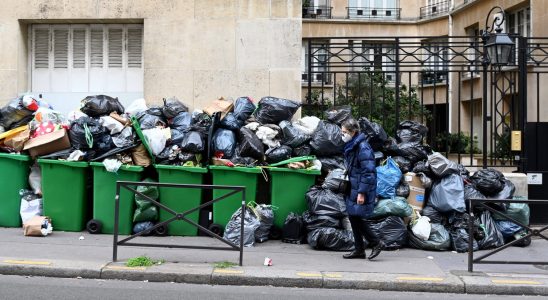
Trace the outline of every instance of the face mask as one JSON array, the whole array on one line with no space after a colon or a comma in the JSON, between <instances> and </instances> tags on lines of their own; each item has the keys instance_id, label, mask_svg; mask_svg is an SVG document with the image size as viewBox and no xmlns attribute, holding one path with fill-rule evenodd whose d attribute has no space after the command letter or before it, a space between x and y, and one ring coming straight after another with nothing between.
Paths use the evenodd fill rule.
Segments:
<instances>
[{"instance_id":1,"label":"face mask","mask_svg":"<svg viewBox=\"0 0 548 300\"><path fill-rule=\"evenodd\" d=\"M342 139L345 143L349 142L352 138L353 137L349 135L351 134L345 133L343 133Z\"/></svg>"}]
</instances>

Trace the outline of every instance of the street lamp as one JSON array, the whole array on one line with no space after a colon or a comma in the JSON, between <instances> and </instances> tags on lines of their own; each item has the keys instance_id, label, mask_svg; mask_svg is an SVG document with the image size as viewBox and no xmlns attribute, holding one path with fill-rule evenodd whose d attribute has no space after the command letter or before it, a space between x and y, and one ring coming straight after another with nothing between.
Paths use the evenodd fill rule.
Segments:
<instances>
[{"instance_id":1,"label":"street lamp","mask_svg":"<svg viewBox=\"0 0 548 300\"><path fill-rule=\"evenodd\" d=\"M502 33L501 25L504 25L505 15L504 10L498 6L494 6L489 12L486 18L485 25L485 29L482 35L483 45L483 80L483 136L483 168L487 169L487 124L491 119L487 112L488 107L487 94L488 87L487 84L488 67L490 64L500 69L501 67L510 63L514 52L514 43L506 33ZM490 17L495 10L498 10L498 16L494 18L491 27L488 26ZM495 33L492 32L494 28Z\"/></svg>"}]
</instances>

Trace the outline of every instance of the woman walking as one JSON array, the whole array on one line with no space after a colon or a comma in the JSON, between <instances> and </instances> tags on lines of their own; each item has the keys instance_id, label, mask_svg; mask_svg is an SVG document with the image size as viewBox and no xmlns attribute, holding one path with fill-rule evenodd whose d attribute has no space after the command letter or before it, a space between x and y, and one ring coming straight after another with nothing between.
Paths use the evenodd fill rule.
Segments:
<instances>
[{"instance_id":1,"label":"woman walking","mask_svg":"<svg viewBox=\"0 0 548 300\"><path fill-rule=\"evenodd\" d=\"M368 258L370 260L378 256L384 247L384 243L380 240L372 230L366 219L372 214L375 205L376 197L376 178L375 161L373 152L363 133L360 133L358 121L352 119L347 119L342 125L343 140L346 144L344 150L345 163L347 167L350 184L350 190L345 196L346 206L354 236L354 240L355 250L342 256L346 259L365 258L365 247L363 239L364 237L373 247L372 251Z\"/></svg>"}]
</instances>

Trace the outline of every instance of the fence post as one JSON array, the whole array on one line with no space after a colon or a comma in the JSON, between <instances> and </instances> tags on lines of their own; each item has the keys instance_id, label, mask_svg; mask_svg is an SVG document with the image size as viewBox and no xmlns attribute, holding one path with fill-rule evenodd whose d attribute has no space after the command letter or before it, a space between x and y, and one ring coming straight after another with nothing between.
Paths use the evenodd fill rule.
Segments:
<instances>
[{"instance_id":1,"label":"fence post","mask_svg":"<svg viewBox=\"0 0 548 300\"><path fill-rule=\"evenodd\" d=\"M308 40L308 55L307 59L308 65L307 72L308 72L307 76L308 82L307 92L308 94L306 98L307 104L312 104L312 75L312 40Z\"/></svg>"},{"instance_id":2,"label":"fence post","mask_svg":"<svg viewBox=\"0 0 548 300\"><path fill-rule=\"evenodd\" d=\"M395 126L398 126L400 121L400 86L401 82L400 71L400 60L399 53L400 43L400 39L399 37L394 40L396 41L395 46L396 50L395 57L396 64L395 69L396 76L395 81L395 118L396 122Z\"/></svg>"},{"instance_id":3,"label":"fence post","mask_svg":"<svg viewBox=\"0 0 548 300\"><path fill-rule=\"evenodd\" d=\"M518 36L518 54L519 76L518 82L519 90L519 98L520 104L519 115L521 135L521 148L519 168L519 172L527 172L527 149L525 146L525 131L526 129L528 116L527 111L527 51L527 39L522 36ZM540 107L536 107L537 111L540 110Z\"/></svg>"}]
</instances>

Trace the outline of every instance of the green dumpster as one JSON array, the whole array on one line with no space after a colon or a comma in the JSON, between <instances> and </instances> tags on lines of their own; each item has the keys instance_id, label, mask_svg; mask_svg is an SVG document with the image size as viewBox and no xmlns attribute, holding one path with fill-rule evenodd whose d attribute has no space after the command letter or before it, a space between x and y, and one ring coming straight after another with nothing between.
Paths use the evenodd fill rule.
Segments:
<instances>
[{"instance_id":1,"label":"green dumpster","mask_svg":"<svg viewBox=\"0 0 548 300\"><path fill-rule=\"evenodd\" d=\"M108 172L102 163L92 162L90 164L93 170L93 222L98 222L100 226L92 226L94 233L114 233L114 216L116 189L116 181L141 181L144 168L139 166L122 165L116 173ZM132 234L133 216L135 208L134 199L134 193L124 188L121 188L119 198L120 203L119 208L119 234L128 235ZM90 224L88 224L88 231L90 231ZM135 188L138 186L131 186Z\"/></svg>"},{"instance_id":2,"label":"green dumpster","mask_svg":"<svg viewBox=\"0 0 548 300\"><path fill-rule=\"evenodd\" d=\"M85 227L88 200L86 188L86 184L89 174L88 162L79 162L44 159L37 159L41 168L43 205L44 215L51 217L54 229L64 231L82 231Z\"/></svg>"},{"instance_id":3,"label":"green dumpster","mask_svg":"<svg viewBox=\"0 0 548 300\"><path fill-rule=\"evenodd\" d=\"M253 168L243 167L209 166L212 176L213 185L238 186L244 186L246 189L246 203L253 201L255 201L258 181L258 176L262 173L262 169L257 167ZM241 207L242 193L238 193L229 197L214 203L213 206L213 222L223 227L224 228L236 210ZM213 192L213 197L214 199L230 193L232 191L216 189Z\"/></svg>"},{"instance_id":4,"label":"green dumpster","mask_svg":"<svg viewBox=\"0 0 548 300\"><path fill-rule=\"evenodd\" d=\"M281 168L270 168L271 198L271 204L277 208L274 213L274 225L282 229L287 216L291 212L300 214L307 210L307 204L305 199L305 195L309 188L314 185L316 176L322 173L318 170L295 169Z\"/></svg>"},{"instance_id":5,"label":"green dumpster","mask_svg":"<svg viewBox=\"0 0 548 300\"><path fill-rule=\"evenodd\" d=\"M160 202L178 213L197 207L201 204L202 190L198 188L187 188L183 189L179 188L160 187ZM159 183L190 184L203 184L204 174L207 173L207 168L164 165L154 165L159 175ZM196 227L185 221L176 220L168 224L168 235L189 236L196 236L198 231ZM159 208L160 214L160 222L165 221L175 216L164 209ZM185 216L198 224L200 211L198 210Z\"/></svg>"},{"instance_id":6,"label":"green dumpster","mask_svg":"<svg viewBox=\"0 0 548 300\"><path fill-rule=\"evenodd\" d=\"M21 227L20 208L21 198L19 194L20 189L28 189L28 181L30 162L30 157L26 155L2 153L0 153L0 189L2 196L0 199L0 227Z\"/></svg>"}]
</instances>

